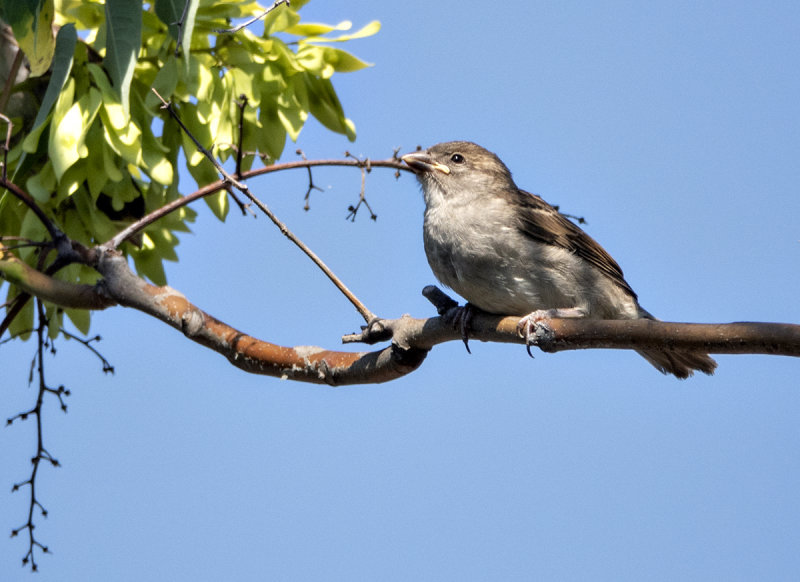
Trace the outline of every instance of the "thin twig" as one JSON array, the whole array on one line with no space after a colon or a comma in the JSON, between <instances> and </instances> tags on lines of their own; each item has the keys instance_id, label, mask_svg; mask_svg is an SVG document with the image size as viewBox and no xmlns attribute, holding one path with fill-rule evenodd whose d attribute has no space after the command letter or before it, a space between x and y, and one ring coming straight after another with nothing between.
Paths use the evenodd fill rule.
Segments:
<instances>
[{"instance_id":1,"label":"thin twig","mask_svg":"<svg viewBox=\"0 0 800 582\"><path fill-rule=\"evenodd\" d=\"M8 72L5 85L3 89L2 95L0 95L0 111L6 111L6 107L11 96L13 87L15 86L18 73L24 59L24 53L17 45L17 51L14 56L14 59Z\"/></svg>"},{"instance_id":2,"label":"thin twig","mask_svg":"<svg viewBox=\"0 0 800 582\"><path fill-rule=\"evenodd\" d=\"M248 186L243 182L235 178L228 173L210 151L203 147L180 120L170 103L164 100L156 90L152 89L153 93L161 100L162 106L175 120L200 151L208 158L223 178L223 183L231 185L247 196L279 229L284 235L307 255L345 296L358 311L367 322L374 320L375 316L347 287L319 257L293 233L287 227L267 206L251 193Z\"/></svg>"},{"instance_id":3,"label":"thin twig","mask_svg":"<svg viewBox=\"0 0 800 582\"><path fill-rule=\"evenodd\" d=\"M16 420L26 420L28 416L32 415L36 418L37 440L36 454L31 460L33 466L30 477L26 480L13 485L12 491L16 491L25 486L29 486L29 504L27 522L18 528L12 530L11 536L15 537L26 529L28 533L28 550L22 561L23 566L29 563L33 572L37 571L38 567L35 560L35 551L37 547L44 553L49 553L48 547L41 544L35 537L34 509L38 508L41 513L42 517L47 517L47 511L37 498L36 493L36 479L41 461L46 461L56 468L61 464L45 448L43 442L42 419L42 406L45 393L57 394L63 410L67 411L61 395L68 392L62 387L55 389L49 388L46 384L44 376L44 351L47 344L45 333L47 326L45 311L41 301L37 300L38 325L36 330L38 343L35 361L39 383L38 393L35 407L28 411L20 413L8 419L7 424L11 424Z\"/></svg>"},{"instance_id":4,"label":"thin twig","mask_svg":"<svg viewBox=\"0 0 800 582\"><path fill-rule=\"evenodd\" d=\"M6 116L0 113L0 119L7 123L7 131L6 138L2 146L3 153L2 172L2 178L3 182L7 182L7 156L10 149L10 143L13 126L13 122Z\"/></svg>"},{"instance_id":5,"label":"thin twig","mask_svg":"<svg viewBox=\"0 0 800 582\"><path fill-rule=\"evenodd\" d=\"M307 165L306 169L308 173L308 186L307 191L304 197L304 206L303 208L306 212L310 210L310 195L313 190L317 190L323 193L323 189L315 185L313 181L313 177L311 167ZM307 160L307 159L302 149L297 149L296 152L303 160Z\"/></svg>"},{"instance_id":6,"label":"thin twig","mask_svg":"<svg viewBox=\"0 0 800 582\"><path fill-rule=\"evenodd\" d=\"M56 241L63 237L63 235L53 222L30 195L21 188L8 180L5 174L5 163L3 169L3 174L0 178L0 186L4 187L13 195L22 201L37 217L45 227L53 240Z\"/></svg>"},{"instance_id":7,"label":"thin twig","mask_svg":"<svg viewBox=\"0 0 800 582\"><path fill-rule=\"evenodd\" d=\"M255 22L263 18L275 9L282 4L286 4L287 7L291 5L289 0L276 0L273 5L260 14L241 24L231 29L213 29L214 33L225 34L233 34Z\"/></svg>"},{"instance_id":8,"label":"thin twig","mask_svg":"<svg viewBox=\"0 0 800 582\"><path fill-rule=\"evenodd\" d=\"M175 210L228 187L224 180L219 180L162 206L126 227L101 246L114 249L118 248L121 244L152 224ZM260 168L252 169L242 173L241 180L247 180L259 176L275 172L304 168L308 169L321 166L338 167L360 167L361 162L357 160L341 159L322 159L318 160L299 160L274 164ZM400 171L413 172L408 166L395 158L379 160L370 160L371 166L395 169L398 175Z\"/></svg>"},{"instance_id":9,"label":"thin twig","mask_svg":"<svg viewBox=\"0 0 800 582\"><path fill-rule=\"evenodd\" d=\"M365 185L367 172L371 169L369 165L369 159L367 159L366 164L360 166L361 174L361 187L359 195L359 201L355 206L351 205L348 208L348 215L345 217L354 223L358 211L362 204L367 208L370 213L370 217L373 221L377 221L377 216L373 211L366 199L366 189Z\"/></svg>"},{"instance_id":10,"label":"thin twig","mask_svg":"<svg viewBox=\"0 0 800 582\"><path fill-rule=\"evenodd\" d=\"M101 341L101 336L97 335L91 338L85 339L79 337L60 327L60 332L66 337L77 341L92 352L102 362L102 371L105 373L109 373L114 374L115 370L113 365L95 348L91 344L92 341Z\"/></svg>"},{"instance_id":11,"label":"thin twig","mask_svg":"<svg viewBox=\"0 0 800 582\"><path fill-rule=\"evenodd\" d=\"M244 136L244 112L248 102L246 94L242 93L237 103L239 109L238 128L238 139L239 143L236 152L236 174L237 178L241 179L242 167Z\"/></svg>"}]
</instances>

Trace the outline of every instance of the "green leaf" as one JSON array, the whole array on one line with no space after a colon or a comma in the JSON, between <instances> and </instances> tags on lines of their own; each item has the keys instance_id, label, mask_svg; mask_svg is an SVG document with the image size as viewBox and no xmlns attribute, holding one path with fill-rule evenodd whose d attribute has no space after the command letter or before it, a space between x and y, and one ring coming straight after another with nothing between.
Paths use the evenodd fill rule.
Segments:
<instances>
[{"instance_id":1,"label":"green leaf","mask_svg":"<svg viewBox=\"0 0 800 582\"><path fill-rule=\"evenodd\" d=\"M53 30L54 8L54 0L5 0L2 4L2 15L11 26L18 44L28 59L30 65L31 77L37 77L43 75L50 67L55 48L55 38Z\"/></svg>"},{"instance_id":2,"label":"green leaf","mask_svg":"<svg viewBox=\"0 0 800 582\"><path fill-rule=\"evenodd\" d=\"M162 259L154 242L147 232L142 233L142 249L131 250L130 254L134 260L134 263L138 274L146 277L152 281L155 285L166 285L166 275L163 266ZM126 247L130 248L128 244Z\"/></svg>"},{"instance_id":3,"label":"green leaf","mask_svg":"<svg viewBox=\"0 0 800 582\"><path fill-rule=\"evenodd\" d=\"M91 315L88 310L78 309L65 309L64 311L72 323L81 333L85 335L89 333L91 321Z\"/></svg>"},{"instance_id":4,"label":"green leaf","mask_svg":"<svg viewBox=\"0 0 800 582\"><path fill-rule=\"evenodd\" d=\"M168 32L173 38L177 40L179 35L179 29L178 24L181 18L186 2L185 0L156 0L154 5L155 13L162 22L168 26Z\"/></svg>"},{"instance_id":5,"label":"green leaf","mask_svg":"<svg viewBox=\"0 0 800 582\"><path fill-rule=\"evenodd\" d=\"M130 87L141 44L142 7L140 3L127 0L106 0L105 8L106 24L106 55L104 61L105 66L108 71L115 89L119 93L122 109L127 117L129 109L129 95Z\"/></svg>"},{"instance_id":6,"label":"green leaf","mask_svg":"<svg viewBox=\"0 0 800 582\"><path fill-rule=\"evenodd\" d=\"M278 117L276 105L272 104L271 106L262 106L259 112L259 129L256 137L258 145L258 151L267 154L271 160L279 159L285 146L287 133Z\"/></svg>"},{"instance_id":7,"label":"green leaf","mask_svg":"<svg viewBox=\"0 0 800 582\"><path fill-rule=\"evenodd\" d=\"M353 123L345 117L341 104L334 90L330 80L317 78L309 74L305 74L304 80L308 89L309 105L309 110L324 126L333 131L345 134L351 142L355 140L355 128Z\"/></svg>"},{"instance_id":8,"label":"green leaf","mask_svg":"<svg viewBox=\"0 0 800 582\"><path fill-rule=\"evenodd\" d=\"M62 27L59 31L56 42L55 55L53 61L53 68L49 82L33 125L33 128L25 140L23 146L25 152L32 153L36 151L41 133L45 127L47 119L66 82L72 67L75 48L77 40L77 35L74 24L70 23ZM22 158L17 166L22 166Z\"/></svg>"},{"instance_id":9,"label":"green leaf","mask_svg":"<svg viewBox=\"0 0 800 582\"><path fill-rule=\"evenodd\" d=\"M53 304L46 304L47 334L50 340L54 340L59 334L62 326L63 314L63 310Z\"/></svg>"},{"instance_id":10,"label":"green leaf","mask_svg":"<svg viewBox=\"0 0 800 582\"><path fill-rule=\"evenodd\" d=\"M77 151L58 151L58 147L54 147L62 122L65 126L61 133L71 135L75 133L75 125L80 123L80 115L67 117L72 108L75 85L74 79L70 78L59 96L54 108L50 125L48 152L58 180L64 172L78 158ZM69 145L65 137L58 146ZM81 128L77 128L78 133Z\"/></svg>"},{"instance_id":11,"label":"green leaf","mask_svg":"<svg viewBox=\"0 0 800 582\"><path fill-rule=\"evenodd\" d=\"M353 72L368 67L372 64L362 61L350 53L340 49L331 47L325 47L324 56L326 61L333 67L336 72Z\"/></svg>"},{"instance_id":12,"label":"green leaf","mask_svg":"<svg viewBox=\"0 0 800 582\"><path fill-rule=\"evenodd\" d=\"M302 109L296 108L279 108L277 112L278 118L291 139L296 141L304 124L308 117L308 113Z\"/></svg>"},{"instance_id":13,"label":"green leaf","mask_svg":"<svg viewBox=\"0 0 800 582\"><path fill-rule=\"evenodd\" d=\"M345 20L336 25L331 25L320 23L299 23L285 29L285 32L299 36L303 36L307 37L323 35L335 30L343 31L352 29L352 21Z\"/></svg>"},{"instance_id":14,"label":"green leaf","mask_svg":"<svg viewBox=\"0 0 800 582\"><path fill-rule=\"evenodd\" d=\"M204 197L203 199L214 214L219 220L224 222L229 210L228 194L226 190L222 190L215 193Z\"/></svg>"},{"instance_id":15,"label":"green leaf","mask_svg":"<svg viewBox=\"0 0 800 582\"><path fill-rule=\"evenodd\" d=\"M174 39L178 40L181 33L178 23L183 19L182 25L183 33L180 39L183 57L188 57L190 51L191 39L194 27L199 0L156 0L155 5L155 12L161 21L168 26L169 33Z\"/></svg>"},{"instance_id":16,"label":"green leaf","mask_svg":"<svg viewBox=\"0 0 800 582\"><path fill-rule=\"evenodd\" d=\"M303 26L310 26L308 25L302 25L288 29L287 32L308 37L301 40L300 43L313 42L343 42L363 38L374 35L380 30L381 26L380 21L374 20L369 23L354 33L331 38L320 37L318 34L323 34L332 30L349 30L352 23L348 21L341 23L335 27L330 27L330 30L322 33L309 33L295 32L295 29L302 29ZM343 25L347 25L346 27L342 28Z\"/></svg>"},{"instance_id":17,"label":"green leaf","mask_svg":"<svg viewBox=\"0 0 800 582\"><path fill-rule=\"evenodd\" d=\"M86 135L85 140L86 147L90 154L86 159L87 163L87 180L90 194L93 200L96 200L109 178L108 171L105 161L106 156L103 155L104 141L104 132L101 124L96 123L91 125ZM99 100L101 94L94 87L89 91L96 93Z\"/></svg>"},{"instance_id":18,"label":"green leaf","mask_svg":"<svg viewBox=\"0 0 800 582\"><path fill-rule=\"evenodd\" d=\"M174 55L170 55L157 74L151 86L166 100L171 99L179 80L177 61ZM161 106L161 102L156 95L152 91L148 91L144 101L146 106L152 108Z\"/></svg>"},{"instance_id":19,"label":"green leaf","mask_svg":"<svg viewBox=\"0 0 800 582\"><path fill-rule=\"evenodd\" d=\"M299 7L297 2L293 1L291 4L294 9L284 6L278 8L269 13L264 19L264 36L271 36L276 33L284 31L300 22L300 16L295 12Z\"/></svg>"},{"instance_id":20,"label":"green leaf","mask_svg":"<svg viewBox=\"0 0 800 582\"><path fill-rule=\"evenodd\" d=\"M99 92L93 88L73 104L60 120L54 114L53 125L51 129L49 147L49 154L57 177L60 181L67 169L80 159L88 156L88 150L85 144L86 134L100 107L101 97Z\"/></svg>"},{"instance_id":21,"label":"green leaf","mask_svg":"<svg viewBox=\"0 0 800 582\"><path fill-rule=\"evenodd\" d=\"M191 43L195 22L197 12L199 4L199 0L183 0L188 3L183 24L183 36L181 41L182 54L185 60L186 66L188 71L188 57L190 53Z\"/></svg>"},{"instance_id":22,"label":"green leaf","mask_svg":"<svg viewBox=\"0 0 800 582\"><path fill-rule=\"evenodd\" d=\"M52 164L48 161L41 169L26 181L26 189L37 201L44 204L48 203L53 196L56 189L56 177L54 173Z\"/></svg>"},{"instance_id":23,"label":"green leaf","mask_svg":"<svg viewBox=\"0 0 800 582\"><path fill-rule=\"evenodd\" d=\"M28 300L22 309L18 314L11 322L8 329L8 335L12 337L18 336L24 340L28 339L31 335L29 331L33 328L34 300ZM20 294L18 290L12 286L9 290L8 297L9 301Z\"/></svg>"}]
</instances>

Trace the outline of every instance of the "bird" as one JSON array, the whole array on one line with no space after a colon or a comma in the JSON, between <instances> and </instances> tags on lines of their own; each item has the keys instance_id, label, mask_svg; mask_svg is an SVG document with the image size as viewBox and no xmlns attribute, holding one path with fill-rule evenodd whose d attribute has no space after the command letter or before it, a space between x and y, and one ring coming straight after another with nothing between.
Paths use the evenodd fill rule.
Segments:
<instances>
[{"instance_id":1,"label":"bird","mask_svg":"<svg viewBox=\"0 0 800 582\"><path fill-rule=\"evenodd\" d=\"M522 190L516 185L508 168L497 155L470 141L451 141L403 155L401 159L414 171L422 190L425 204L423 231L424 247L428 262L437 279L467 300L467 305L492 314L522 315L518 328L531 345L535 327L550 318L635 319L657 319L639 304L637 295L625 279L618 263L593 239L576 224L539 196ZM639 354L661 372L684 380L697 371L712 375L718 364L706 353L665 348L637 350Z\"/></svg>"}]
</instances>

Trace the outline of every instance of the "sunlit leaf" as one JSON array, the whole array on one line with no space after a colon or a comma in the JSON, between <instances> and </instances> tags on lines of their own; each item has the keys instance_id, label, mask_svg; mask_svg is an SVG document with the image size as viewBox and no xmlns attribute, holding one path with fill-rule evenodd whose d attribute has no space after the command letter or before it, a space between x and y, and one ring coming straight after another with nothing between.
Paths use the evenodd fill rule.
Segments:
<instances>
[{"instance_id":1,"label":"sunlit leaf","mask_svg":"<svg viewBox=\"0 0 800 582\"><path fill-rule=\"evenodd\" d=\"M55 38L53 29L54 9L54 0L7 0L2 5L4 18L12 28L18 44L28 60L32 77L42 76L49 68L54 55L55 47Z\"/></svg>"},{"instance_id":2,"label":"sunlit leaf","mask_svg":"<svg viewBox=\"0 0 800 582\"><path fill-rule=\"evenodd\" d=\"M229 209L228 193L224 190L220 191L205 197L203 199L214 214L219 220L224 221L227 216Z\"/></svg>"},{"instance_id":3,"label":"sunlit leaf","mask_svg":"<svg viewBox=\"0 0 800 582\"><path fill-rule=\"evenodd\" d=\"M77 40L77 34L73 24L68 24L60 29L57 37L56 46L51 76L41 104L33 124L33 128L24 141L24 152L32 153L36 151L39 139L53 106L57 100L67 80L72 67L74 51Z\"/></svg>"},{"instance_id":4,"label":"sunlit leaf","mask_svg":"<svg viewBox=\"0 0 800 582\"><path fill-rule=\"evenodd\" d=\"M344 42L375 35L380 29L381 25L379 21L375 20L369 23L357 31L353 33L330 38L313 35L311 34L303 35L308 37L300 41L301 43L308 42ZM347 30L350 28L348 27L343 30ZM286 32L292 32L293 29ZM298 35L303 33L294 33ZM338 28L335 30L342 30Z\"/></svg>"},{"instance_id":5,"label":"sunlit leaf","mask_svg":"<svg viewBox=\"0 0 800 582\"><path fill-rule=\"evenodd\" d=\"M308 113L302 109L296 108L289 109L279 108L277 114L280 121L290 138L294 141L296 141L303 126L308 116Z\"/></svg>"},{"instance_id":6,"label":"sunlit leaf","mask_svg":"<svg viewBox=\"0 0 800 582\"><path fill-rule=\"evenodd\" d=\"M335 25L331 25L319 23L303 23L294 25L285 29L285 32L299 36L305 36L307 37L323 35L335 30L342 31L352 29L352 21L346 20Z\"/></svg>"},{"instance_id":7,"label":"sunlit leaf","mask_svg":"<svg viewBox=\"0 0 800 582\"><path fill-rule=\"evenodd\" d=\"M54 119L55 127L51 130L49 146L50 157L56 176L60 180L69 167L76 163L78 159L89 155L84 143L87 131L97 113L100 106L100 93L93 89L73 104L60 120Z\"/></svg>"},{"instance_id":8,"label":"sunlit leaf","mask_svg":"<svg viewBox=\"0 0 800 582\"><path fill-rule=\"evenodd\" d=\"M349 20L335 24L301 23L297 10L306 2L299 0L278 7L265 18L263 36L257 24L232 34L219 35L213 30L238 25L264 9L252 0L153 0L143 4L122 0L57 0L55 51L46 92L41 97L30 83L14 89L41 105L32 124L18 131L19 138L7 157L9 170L68 236L88 246L109 240L131 221L196 188L220 179L216 170L149 90L154 86L197 140L223 161L243 150L242 170L258 162L271 163L282 155L288 136L297 140L310 114L330 129L354 139L355 127L345 114L330 80L334 73L361 70L369 64L326 43L369 36L379 29L376 21L352 33ZM122 243L121 251L134 259L138 272L155 283L165 284L163 260L178 260L176 232L186 232L197 212L185 206L161 218L131 242ZM47 240L48 234L36 217L9 196L0 196L0 224L3 234ZM46 31L36 19L51 0L0 0L3 12L10 6L25 34ZM229 211L228 192L220 191L204 199L217 217L223 220ZM88 311L66 313L82 332L89 329ZM32 247L15 251L31 265L37 260ZM79 268L60 271L64 280L75 281L82 276ZM179 183L181 164L188 168L190 176ZM285 31L281 39L271 35Z\"/></svg>"}]
</instances>

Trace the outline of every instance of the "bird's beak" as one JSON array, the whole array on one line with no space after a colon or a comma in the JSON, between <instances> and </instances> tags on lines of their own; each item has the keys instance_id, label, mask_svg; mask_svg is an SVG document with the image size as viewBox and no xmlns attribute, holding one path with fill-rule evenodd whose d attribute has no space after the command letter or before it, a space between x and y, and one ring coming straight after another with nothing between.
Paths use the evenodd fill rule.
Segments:
<instances>
[{"instance_id":1,"label":"bird's beak","mask_svg":"<svg viewBox=\"0 0 800 582\"><path fill-rule=\"evenodd\" d=\"M446 174L450 174L450 168L443 164L434 161L428 153L423 151L419 151L404 155L400 158L417 173L431 172L435 170Z\"/></svg>"}]
</instances>

